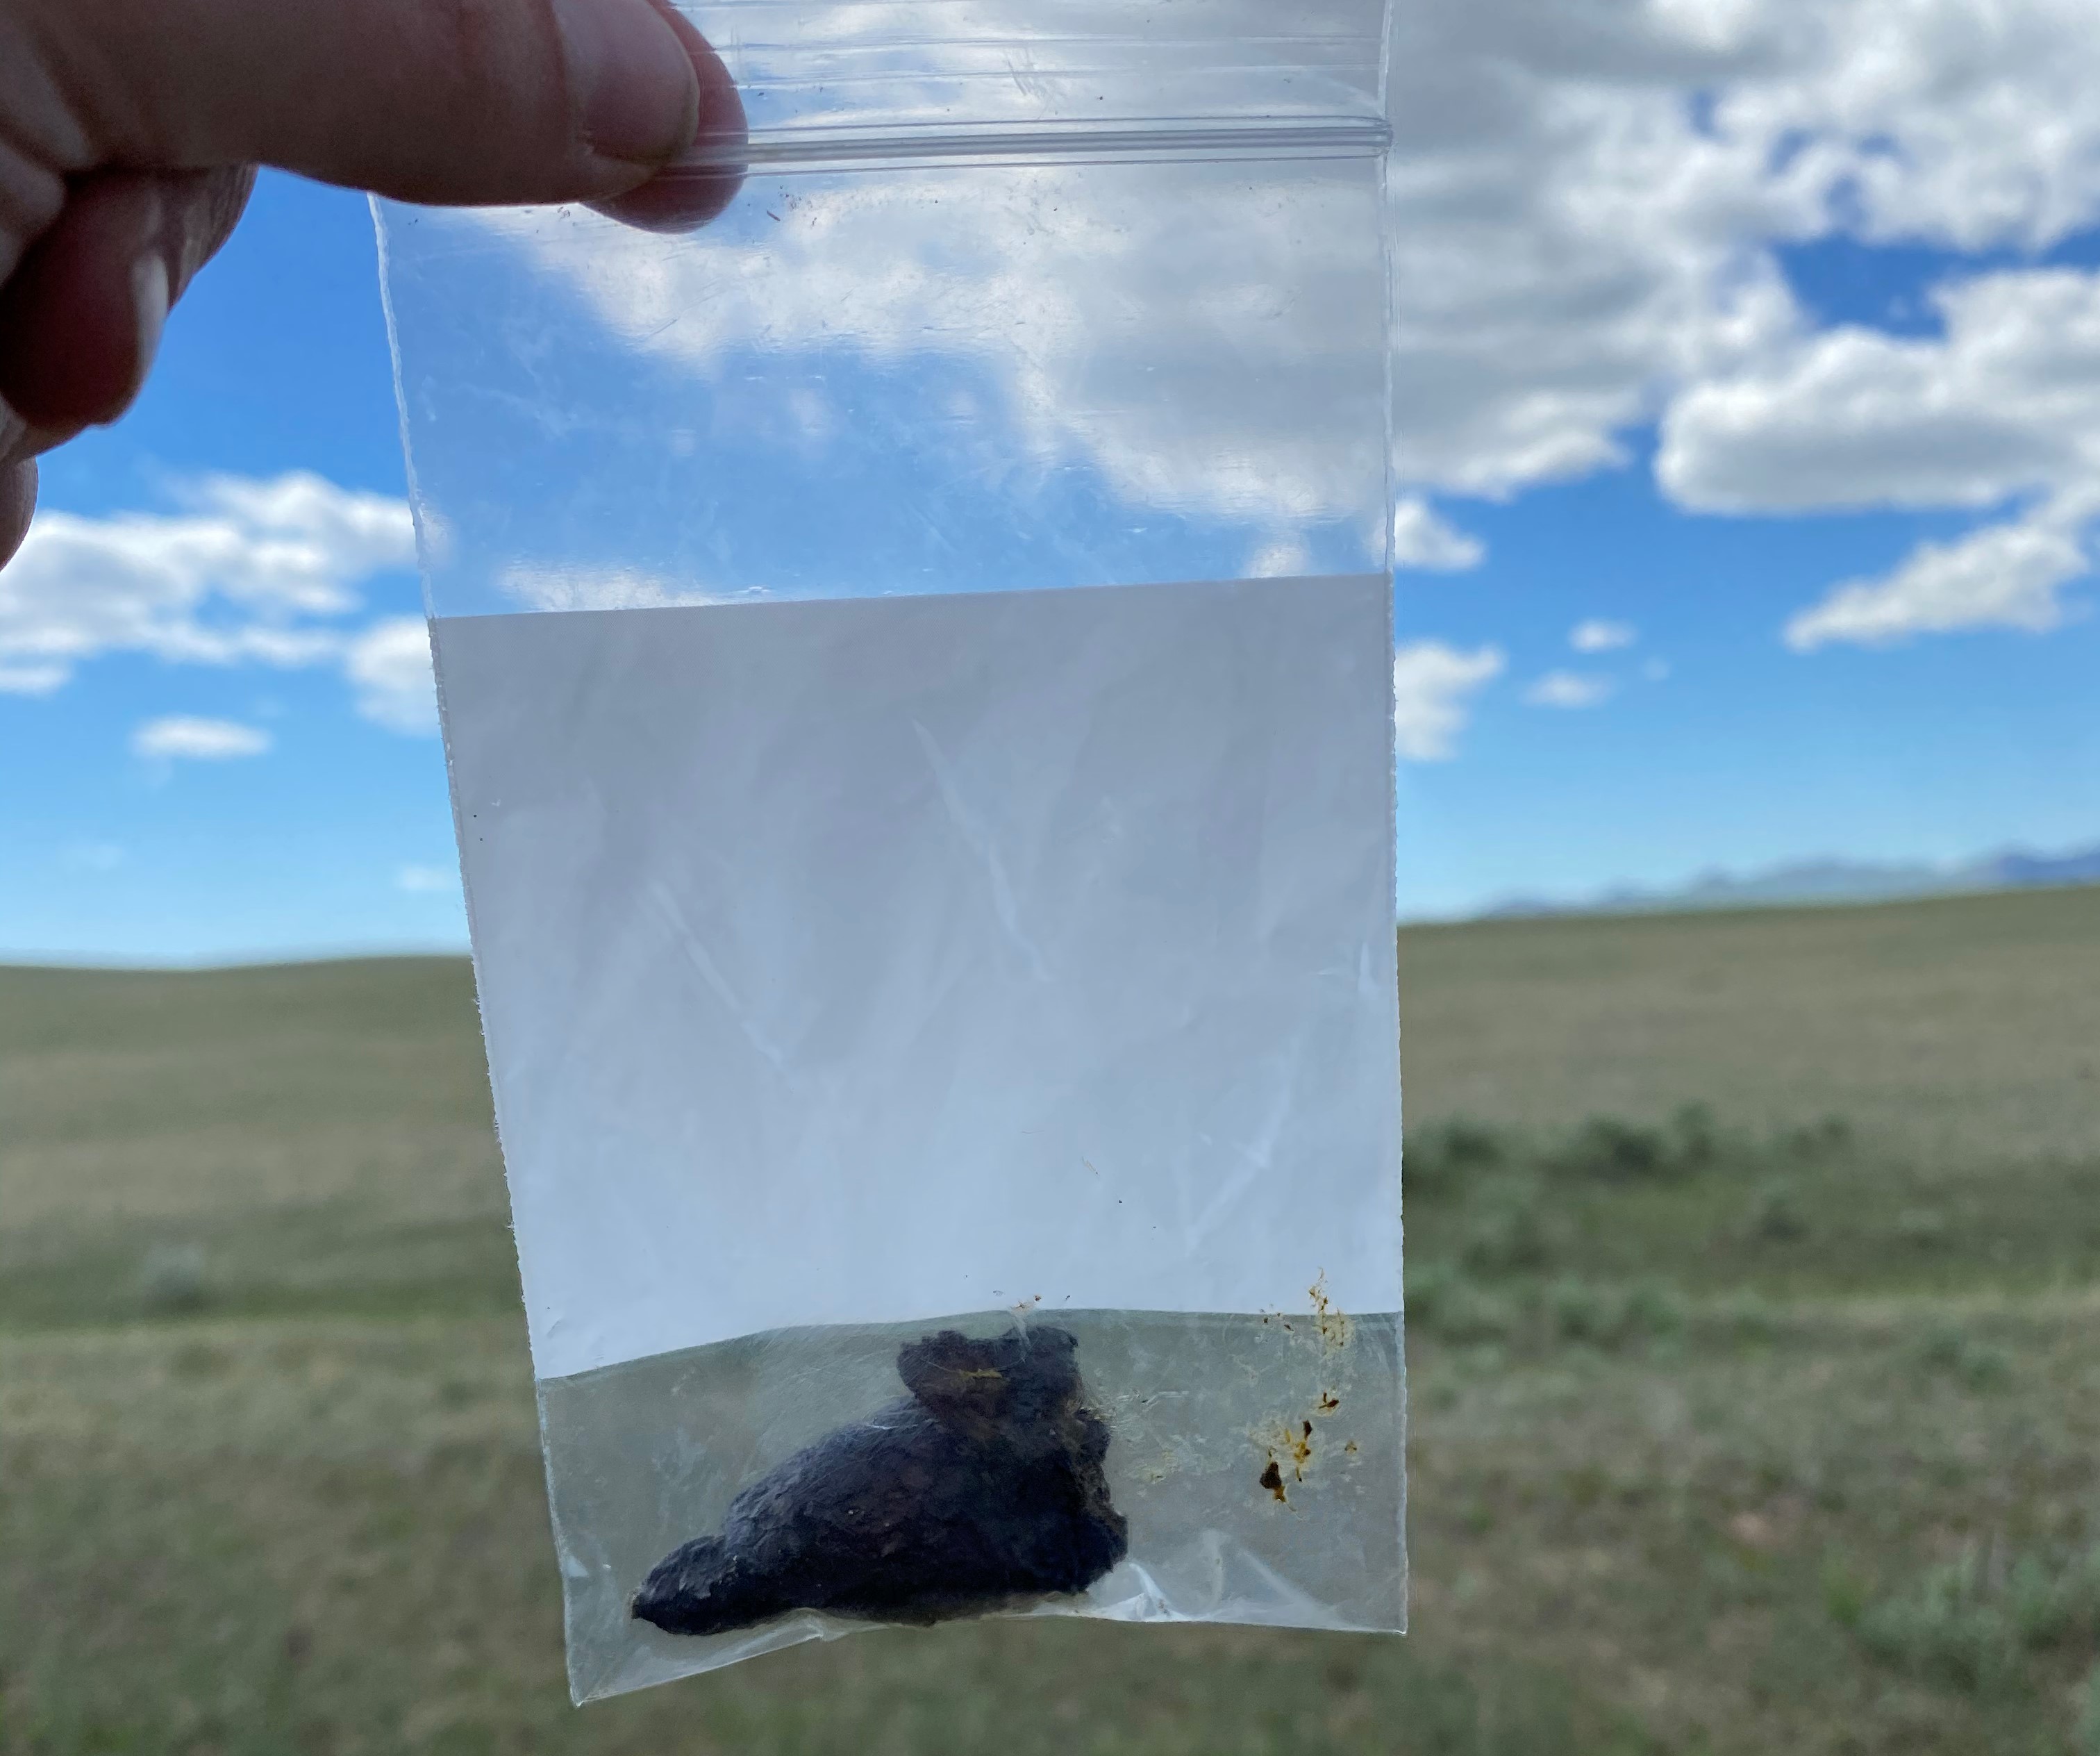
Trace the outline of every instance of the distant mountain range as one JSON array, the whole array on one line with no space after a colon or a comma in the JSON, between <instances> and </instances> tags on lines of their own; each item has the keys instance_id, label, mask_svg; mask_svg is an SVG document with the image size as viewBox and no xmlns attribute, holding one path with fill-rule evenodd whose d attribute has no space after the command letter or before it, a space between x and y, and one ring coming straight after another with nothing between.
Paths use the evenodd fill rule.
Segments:
<instances>
[{"instance_id":1,"label":"distant mountain range","mask_svg":"<svg viewBox=\"0 0 2100 1756\"><path fill-rule=\"evenodd\" d=\"M2100 883L2100 843L2050 856L2015 849L1954 865L1855 862L1832 858L1783 865L1744 875L1711 870L1674 889L1620 887L1582 899L1558 900L1524 897L1509 899L1484 911L1490 918L1867 902L1995 890Z\"/></svg>"}]
</instances>

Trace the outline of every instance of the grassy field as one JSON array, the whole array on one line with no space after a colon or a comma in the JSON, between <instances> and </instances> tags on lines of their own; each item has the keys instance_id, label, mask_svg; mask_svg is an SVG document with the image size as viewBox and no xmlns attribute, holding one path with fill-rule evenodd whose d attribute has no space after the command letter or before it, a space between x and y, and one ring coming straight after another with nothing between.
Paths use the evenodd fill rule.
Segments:
<instances>
[{"instance_id":1,"label":"grassy field","mask_svg":"<svg viewBox=\"0 0 2100 1756\"><path fill-rule=\"evenodd\" d=\"M558 1605L517 1293L466 970L449 962L395 962L188 975L0 971L0 1751L1294 1753L2100 1751L2100 890L1838 910L1475 925L1404 932L1415 1631L1405 1641L1033 1622L860 1636L576 1713L563 1694Z\"/></svg>"}]
</instances>

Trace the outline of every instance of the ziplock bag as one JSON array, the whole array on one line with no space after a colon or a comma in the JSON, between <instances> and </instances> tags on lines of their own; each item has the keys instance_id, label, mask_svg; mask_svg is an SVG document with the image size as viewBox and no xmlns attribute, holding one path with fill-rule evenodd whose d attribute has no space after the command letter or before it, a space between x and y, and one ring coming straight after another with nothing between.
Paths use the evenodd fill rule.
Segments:
<instances>
[{"instance_id":1,"label":"ziplock bag","mask_svg":"<svg viewBox=\"0 0 2100 1756\"><path fill-rule=\"evenodd\" d=\"M753 126L743 192L704 232L650 236L575 208L461 213L380 206L384 270L487 1042L530 1323L576 1697L594 1698L858 1626L1014 1612L1396 1630L1405 1614L1382 6L1365 1L719 2L690 9L740 84Z\"/></svg>"}]
</instances>

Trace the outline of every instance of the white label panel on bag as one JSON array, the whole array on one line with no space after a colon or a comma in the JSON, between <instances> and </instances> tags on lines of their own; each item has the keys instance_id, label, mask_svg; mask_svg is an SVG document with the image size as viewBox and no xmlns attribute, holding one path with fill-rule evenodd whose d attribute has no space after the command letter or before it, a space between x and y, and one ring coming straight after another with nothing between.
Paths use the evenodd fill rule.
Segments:
<instances>
[{"instance_id":1,"label":"white label panel on bag","mask_svg":"<svg viewBox=\"0 0 2100 1756\"><path fill-rule=\"evenodd\" d=\"M785 1325L905 1321L987 1309L1303 1310L1315 1278L1343 1310L1397 1311L1401 1259L1389 582L1374 576L440 618L434 627L483 1015L538 1374L548 1378Z\"/></svg>"}]
</instances>

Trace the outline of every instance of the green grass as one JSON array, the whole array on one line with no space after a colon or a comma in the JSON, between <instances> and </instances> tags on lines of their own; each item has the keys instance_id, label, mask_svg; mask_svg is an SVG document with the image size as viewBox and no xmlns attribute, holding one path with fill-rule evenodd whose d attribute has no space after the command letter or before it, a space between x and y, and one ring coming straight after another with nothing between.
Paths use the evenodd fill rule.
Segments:
<instances>
[{"instance_id":1,"label":"green grass","mask_svg":"<svg viewBox=\"0 0 2100 1756\"><path fill-rule=\"evenodd\" d=\"M418 960L174 975L0 970L0 1751L20 1752L2094 1752L2100 1738L2100 891L1877 908L1415 929L1401 936L1411 1303L1413 1629L1406 1641L1026 1621L857 1636L583 1710L565 1705L557 1586L502 1192L465 966Z\"/></svg>"},{"instance_id":2,"label":"green grass","mask_svg":"<svg viewBox=\"0 0 2100 1756\"><path fill-rule=\"evenodd\" d=\"M2100 1096L2100 891L2083 888L1879 906L1506 922L1415 929L1403 934L1403 1069L1410 1116L1426 1122L1469 1115L1502 1126L1558 1130L1593 1114L1657 1121L1687 1104L1703 1104L1734 1126L1759 1131L1844 1117L1860 1135L1929 1170L1971 1171L1979 1164L2089 1162Z\"/></svg>"}]
</instances>

